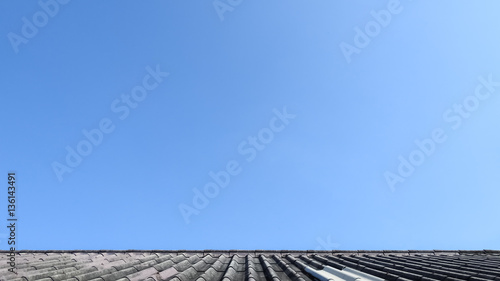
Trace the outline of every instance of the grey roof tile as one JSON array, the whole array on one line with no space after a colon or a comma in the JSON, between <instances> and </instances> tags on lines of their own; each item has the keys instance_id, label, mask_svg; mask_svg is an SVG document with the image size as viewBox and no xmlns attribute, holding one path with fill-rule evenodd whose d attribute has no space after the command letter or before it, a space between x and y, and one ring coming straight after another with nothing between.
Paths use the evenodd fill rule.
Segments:
<instances>
[{"instance_id":1,"label":"grey roof tile","mask_svg":"<svg viewBox=\"0 0 500 281\"><path fill-rule=\"evenodd\" d=\"M153 267L149 267L140 271L127 276L126 280L127 279L130 281L138 281L147 279L148 277L156 275L159 272Z\"/></svg>"},{"instance_id":2,"label":"grey roof tile","mask_svg":"<svg viewBox=\"0 0 500 281\"><path fill-rule=\"evenodd\" d=\"M195 280L198 274L198 271L192 267L190 267L185 270L175 275L171 280L174 281L186 281Z\"/></svg>"},{"instance_id":3,"label":"grey roof tile","mask_svg":"<svg viewBox=\"0 0 500 281\"><path fill-rule=\"evenodd\" d=\"M233 281L260 280L271 281L293 280L300 281L312 281L316 279L310 275L308 269L322 270L327 266L340 270L347 267L388 280L402 281L407 280L432 281L442 280L473 281L500 280L500 251L487 250L481 251L304 251L231 250L227 251L214 250L196 251L140 251L136 250L122 251L23 251L16 254L19 276L13 276L7 271L6 252L0 250L0 280L19 281L133 281L137 280L158 281L174 280L179 281L209 281L216 280Z\"/></svg>"}]
</instances>

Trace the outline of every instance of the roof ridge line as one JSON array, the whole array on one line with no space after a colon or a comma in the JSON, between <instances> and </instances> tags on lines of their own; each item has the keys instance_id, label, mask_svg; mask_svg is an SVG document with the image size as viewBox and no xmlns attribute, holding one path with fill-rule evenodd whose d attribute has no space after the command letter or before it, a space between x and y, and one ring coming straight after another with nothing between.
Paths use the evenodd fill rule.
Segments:
<instances>
[{"instance_id":1,"label":"roof ridge line","mask_svg":"<svg viewBox=\"0 0 500 281\"><path fill-rule=\"evenodd\" d=\"M396 253L405 253L409 254L422 253L428 254L445 253L470 254L485 253L483 254L492 253L500 253L500 250L492 250L488 249L480 250L237 250L239 249L223 250L210 249L202 250L170 250L152 249L144 250L138 249L118 250L110 249L84 250L75 249L73 250L16 250L15 253L111 253L109 252L116 253L152 252L165 253L194 253L192 254L222 253L234 254L241 253L261 254L266 253L278 253L282 254L291 253L291 254L296 253L313 254L317 253L324 254L332 253L333 254L340 253L340 254L344 253L363 254L363 253L372 254L379 253L383 254ZM6 253L11 252L8 250L0 250L0 253Z\"/></svg>"}]
</instances>

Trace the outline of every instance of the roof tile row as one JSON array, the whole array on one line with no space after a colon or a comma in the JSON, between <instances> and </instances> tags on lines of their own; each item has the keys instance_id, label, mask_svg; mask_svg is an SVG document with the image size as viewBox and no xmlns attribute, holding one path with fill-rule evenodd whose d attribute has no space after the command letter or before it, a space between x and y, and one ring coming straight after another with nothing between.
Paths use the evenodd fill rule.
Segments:
<instances>
[{"instance_id":1,"label":"roof tile row","mask_svg":"<svg viewBox=\"0 0 500 281\"><path fill-rule=\"evenodd\" d=\"M271 281L290 280L307 281L318 280L310 274L311 270L322 270L328 266L340 271L346 267L387 280L401 281L408 280L434 281L441 280L465 280L469 281L500 280L500 251L347 251L202 251L134 251L25 251L17 253L16 259L18 272L17 276L7 271L9 265L5 262L8 255L0 253L0 280L19 281L60 281L64 280L77 281L133 281L137 280L158 281L172 280L177 281L210 281L214 280L235 281L249 280L254 281L266 280Z\"/></svg>"}]
</instances>

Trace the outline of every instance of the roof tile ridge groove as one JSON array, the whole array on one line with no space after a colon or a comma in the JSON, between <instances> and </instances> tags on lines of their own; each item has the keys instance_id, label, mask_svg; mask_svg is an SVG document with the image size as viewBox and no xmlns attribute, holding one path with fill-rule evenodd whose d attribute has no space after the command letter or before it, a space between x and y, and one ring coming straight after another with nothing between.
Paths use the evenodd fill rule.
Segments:
<instances>
[{"instance_id":1,"label":"roof tile ridge groove","mask_svg":"<svg viewBox=\"0 0 500 281\"><path fill-rule=\"evenodd\" d=\"M456 258L452 260L453 264L457 266L453 267L455 268L460 272L465 274L469 274L471 276L479 277L484 274L488 275L495 274L499 276L500 276L500 264L496 264L498 265L491 267L490 270L486 270L481 267L479 267L469 266L468 263L458 263Z\"/></svg>"},{"instance_id":2,"label":"roof tile ridge groove","mask_svg":"<svg viewBox=\"0 0 500 281\"><path fill-rule=\"evenodd\" d=\"M183 255L176 255L171 259L174 263L174 265L172 267L175 265L179 264L184 261L187 260L187 257Z\"/></svg>"},{"instance_id":3,"label":"roof tile ridge groove","mask_svg":"<svg viewBox=\"0 0 500 281\"><path fill-rule=\"evenodd\" d=\"M285 273L293 281L305 281L305 279L300 276L296 271L284 262L281 258L276 255L273 255L272 257L277 263Z\"/></svg>"},{"instance_id":4,"label":"roof tile ridge groove","mask_svg":"<svg viewBox=\"0 0 500 281\"><path fill-rule=\"evenodd\" d=\"M307 276L313 280L315 279L310 275L310 273L306 271L307 265L297 259L291 255L287 255L285 258L298 268Z\"/></svg>"},{"instance_id":5,"label":"roof tile ridge groove","mask_svg":"<svg viewBox=\"0 0 500 281\"><path fill-rule=\"evenodd\" d=\"M104 256L101 258L96 258L95 261L103 263L103 262L110 263L121 260L121 261L126 262L121 258L123 257L115 256Z\"/></svg>"},{"instance_id":6,"label":"roof tile ridge groove","mask_svg":"<svg viewBox=\"0 0 500 281\"><path fill-rule=\"evenodd\" d=\"M108 273L104 275L99 275L97 276L103 280L117 280L121 278L123 278L133 273L137 272L137 271L133 266L131 267L124 268L122 269L117 271L113 271ZM90 279L93 280L95 279Z\"/></svg>"},{"instance_id":7,"label":"roof tile ridge groove","mask_svg":"<svg viewBox=\"0 0 500 281\"><path fill-rule=\"evenodd\" d=\"M170 269L168 268L173 268L174 265L183 260L184 260L184 257L180 256L173 256L170 254L168 254L163 257L165 258L159 258L158 264L154 266L160 273L163 271Z\"/></svg>"},{"instance_id":8,"label":"roof tile ridge groove","mask_svg":"<svg viewBox=\"0 0 500 281\"><path fill-rule=\"evenodd\" d=\"M368 262L372 264L374 264L382 266L386 264L390 264L391 263L396 265L411 270L421 271L422 268L426 268L427 267L421 265L408 262L405 258L398 257L390 258L378 256L370 257Z\"/></svg>"},{"instance_id":9,"label":"roof tile ridge groove","mask_svg":"<svg viewBox=\"0 0 500 281\"><path fill-rule=\"evenodd\" d=\"M61 265L62 267L63 268L72 266L76 264L75 262L67 259L63 260L50 260L49 262L39 261L33 263L25 264L20 264L16 267L19 269L26 269L26 271L30 271L33 270L28 268L34 268L34 270L37 270L49 268L59 269L55 266L57 266ZM64 266L69 263L69 266Z\"/></svg>"},{"instance_id":10,"label":"roof tile ridge groove","mask_svg":"<svg viewBox=\"0 0 500 281\"><path fill-rule=\"evenodd\" d=\"M487 269L495 271L499 273L500 273L500 261L498 261L495 263L488 264L473 262L469 261L463 265L465 266L463 267L472 268L476 270L482 270Z\"/></svg>"},{"instance_id":11,"label":"roof tile ridge groove","mask_svg":"<svg viewBox=\"0 0 500 281\"><path fill-rule=\"evenodd\" d=\"M258 275L256 271L254 261L253 263L253 258L249 255L246 256L245 267L245 280L250 281L257 281L258 279Z\"/></svg>"},{"instance_id":12,"label":"roof tile ridge groove","mask_svg":"<svg viewBox=\"0 0 500 281\"><path fill-rule=\"evenodd\" d=\"M294 265L301 270L303 269L303 265L301 268L297 263L298 261L296 259L293 255L286 255L285 257L285 261L286 260L292 264Z\"/></svg>"},{"instance_id":13,"label":"roof tile ridge groove","mask_svg":"<svg viewBox=\"0 0 500 281\"><path fill-rule=\"evenodd\" d=\"M346 267L344 266L339 264L331 260L330 260L323 256L317 255L312 255L312 259L317 260L317 261L340 270L341 270Z\"/></svg>"},{"instance_id":14,"label":"roof tile ridge groove","mask_svg":"<svg viewBox=\"0 0 500 281\"><path fill-rule=\"evenodd\" d=\"M157 264L156 260L154 258L153 260L149 260L135 265L133 266L137 271L141 271L147 268L150 268Z\"/></svg>"},{"instance_id":15,"label":"roof tile ridge groove","mask_svg":"<svg viewBox=\"0 0 500 281\"><path fill-rule=\"evenodd\" d=\"M92 266L94 267L98 270L103 270L107 268L113 268L111 269L116 270L115 266L118 265L127 263L126 262L126 261L122 259L118 259L107 263L106 266L98 264Z\"/></svg>"},{"instance_id":16,"label":"roof tile ridge groove","mask_svg":"<svg viewBox=\"0 0 500 281\"><path fill-rule=\"evenodd\" d=\"M154 259L158 262L156 263L161 263L170 259L171 259L171 255L169 254L164 254L160 255L158 258Z\"/></svg>"},{"instance_id":17,"label":"roof tile ridge groove","mask_svg":"<svg viewBox=\"0 0 500 281\"><path fill-rule=\"evenodd\" d=\"M136 259L140 261L142 263L150 261L155 259L159 257L156 255L148 255L148 256L137 258Z\"/></svg>"},{"instance_id":18,"label":"roof tile ridge groove","mask_svg":"<svg viewBox=\"0 0 500 281\"><path fill-rule=\"evenodd\" d=\"M199 272L203 272L210 267L211 262L212 264L213 258L210 256L205 256L200 258L200 261L196 262L197 263L192 265L192 266L195 270Z\"/></svg>"},{"instance_id":19,"label":"roof tile ridge groove","mask_svg":"<svg viewBox=\"0 0 500 281\"><path fill-rule=\"evenodd\" d=\"M408 278L411 280L419 280L423 277L417 272L405 271L405 267L403 266L388 262L384 262L383 265L386 266L382 268L383 271L390 274L395 274L403 277ZM373 261L371 258L365 257L357 257L354 259L357 259L357 265L358 263L360 269L365 268L363 267L373 266Z\"/></svg>"},{"instance_id":20,"label":"roof tile ridge groove","mask_svg":"<svg viewBox=\"0 0 500 281\"><path fill-rule=\"evenodd\" d=\"M442 268L446 268L447 272L448 271L462 272L465 271L459 268L461 267L453 266L449 263L442 262L440 259L437 259L439 257L434 258L431 258L423 260L420 261L423 261L426 267L429 267L437 270L441 270ZM415 261L412 259L416 264L419 261Z\"/></svg>"},{"instance_id":21,"label":"roof tile ridge groove","mask_svg":"<svg viewBox=\"0 0 500 281\"><path fill-rule=\"evenodd\" d=\"M92 255L89 254L85 255L78 255L71 258L74 261L79 262L87 259L92 261L93 262L99 261L100 262L106 259L105 255L97 254Z\"/></svg>"},{"instance_id":22,"label":"roof tile ridge groove","mask_svg":"<svg viewBox=\"0 0 500 281\"><path fill-rule=\"evenodd\" d=\"M58 274L52 274L52 273L48 276L46 277L50 277L53 280L64 280L69 278L73 276L87 273L92 272L98 270L94 267L85 267L80 269L72 271L63 271L62 273Z\"/></svg>"},{"instance_id":23,"label":"roof tile ridge groove","mask_svg":"<svg viewBox=\"0 0 500 281\"><path fill-rule=\"evenodd\" d=\"M211 256L212 260L210 263L210 267L198 277L197 281L209 281L214 279L214 276L220 275L219 271L220 272L223 271L224 264L225 264L228 258L226 255L221 255L218 257L213 257L210 255L205 256L210 258Z\"/></svg>"},{"instance_id":24,"label":"roof tile ridge groove","mask_svg":"<svg viewBox=\"0 0 500 281\"><path fill-rule=\"evenodd\" d=\"M448 259L438 258L436 264L437 264L449 267L451 268L460 269L463 267L463 263L457 262L457 259Z\"/></svg>"},{"instance_id":25,"label":"roof tile ridge groove","mask_svg":"<svg viewBox=\"0 0 500 281\"><path fill-rule=\"evenodd\" d=\"M133 266L139 263L140 263L140 261L136 259L131 259L129 256L128 260L125 256L123 260L125 262L121 264L115 264L112 266L116 271L120 271L127 268L133 268Z\"/></svg>"},{"instance_id":26,"label":"roof tile ridge groove","mask_svg":"<svg viewBox=\"0 0 500 281\"><path fill-rule=\"evenodd\" d=\"M180 255L182 256L177 256L172 259L172 260L176 263L171 266L174 268L178 271L181 272L187 269L191 266L193 258L196 259L197 257L195 256L187 257Z\"/></svg>"},{"instance_id":27,"label":"roof tile ridge groove","mask_svg":"<svg viewBox=\"0 0 500 281\"><path fill-rule=\"evenodd\" d=\"M74 268L77 270L87 266L92 263L92 260L88 259L88 260L81 261L79 262L73 261L69 262L65 262L57 264L54 264L52 267L56 269L67 269Z\"/></svg>"},{"instance_id":28,"label":"roof tile ridge groove","mask_svg":"<svg viewBox=\"0 0 500 281\"><path fill-rule=\"evenodd\" d=\"M169 268L161 271L156 275L157 279L155 280L160 280L162 281L167 280L171 280L171 278L177 274L178 274L178 272L175 268L171 267Z\"/></svg>"},{"instance_id":29,"label":"roof tile ridge groove","mask_svg":"<svg viewBox=\"0 0 500 281\"><path fill-rule=\"evenodd\" d=\"M271 279L274 281L279 281L279 277L278 276L274 270L271 265L268 261L265 255L260 255L259 257L260 263L264 266L262 266L264 270L266 277Z\"/></svg>"},{"instance_id":30,"label":"roof tile ridge groove","mask_svg":"<svg viewBox=\"0 0 500 281\"><path fill-rule=\"evenodd\" d=\"M456 250L433 250L434 254L434 255L438 256L436 255L453 255L460 254L460 251Z\"/></svg>"},{"instance_id":31,"label":"roof tile ridge groove","mask_svg":"<svg viewBox=\"0 0 500 281\"><path fill-rule=\"evenodd\" d=\"M409 264L402 265L395 263L395 261L391 259L388 261L381 261L382 257L378 257L377 259L374 258L369 261L362 261L358 262L362 265L367 266L372 262L379 265L384 266L384 271L389 273L401 275L409 278L414 280L417 279L423 275L423 276L441 279L445 278L446 276L439 275L434 272L429 273L428 271L423 271L419 269L415 269ZM402 273L400 272L405 272L406 270L407 274Z\"/></svg>"},{"instance_id":32,"label":"roof tile ridge groove","mask_svg":"<svg viewBox=\"0 0 500 281\"><path fill-rule=\"evenodd\" d=\"M315 270L316 269L322 270L324 266L317 261L315 260L313 260L307 256L304 255L300 255L299 258L304 261L305 261L308 266L312 266Z\"/></svg>"},{"instance_id":33,"label":"roof tile ridge groove","mask_svg":"<svg viewBox=\"0 0 500 281\"><path fill-rule=\"evenodd\" d=\"M34 267L36 270L36 266L38 266L38 264L42 265L43 263L43 261L35 260L37 261L29 261L26 263L19 263L18 261L17 268L20 269L24 269ZM0 268L1 269L10 267L11 266L7 263L3 263L1 267Z\"/></svg>"},{"instance_id":34,"label":"roof tile ridge groove","mask_svg":"<svg viewBox=\"0 0 500 281\"><path fill-rule=\"evenodd\" d=\"M136 276L134 274L139 272L144 269L150 267L148 266L156 262L148 258L143 256L142 258L135 255L134 256L126 257L125 256L123 260L125 263L118 265L114 265L110 268L115 268L115 271L108 272L103 276L100 275L95 277L101 277L105 280L109 279L111 280L115 280L119 278L126 278L130 280L127 276ZM112 263L117 263L120 261L116 261ZM147 260L143 259L147 258Z\"/></svg>"},{"instance_id":35,"label":"roof tile ridge groove","mask_svg":"<svg viewBox=\"0 0 500 281\"><path fill-rule=\"evenodd\" d=\"M58 274L53 273L48 276L46 276L52 278L52 280L65 280L74 276L88 274L86 273L95 272L100 272L96 267L92 266L77 266L77 267L61 270L64 271Z\"/></svg>"},{"instance_id":36,"label":"roof tile ridge groove","mask_svg":"<svg viewBox=\"0 0 500 281\"><path fill-rule=\"evenodd\" d=\"M197 266L201 263L205 263L198 255L194 255L192 256L191 256L185 260L173 266L179 273L173 276L172 281L181 281L194 280L193 277L199 274L198 273L198 272L194 266L196 265Z\"/></svg>"},{"instance_id":37,"label":"roof tile ridge groove","mask_svg":"<svg viewBox=\"0 0 500 281\"><path fill-rule=\"evenodd\" d=\"M165 255L159 258L158 259L158 263L154 266L153 266L158 272L156 276L156 280L165 280L179 273L175 267L174 269L174 266L188 259L183 255L179 255L171 253L166 253Z\"/></svg>"},{"instance_id":38,"label":"roof tile ridge groove","mask_svg":"<svg viewBox=\"0 0 500 281\"><path fill-rule=\"evenodd\" d=\"M343 256L338 257L334 256L327 256L327 258L336 262L344 266L352 268L371 275L385 279L388 279L388 273L384 271L385 267L373 264L372 264L365 266L357 266L359 265L350 261L344 260L345 257Z\"/></svg>"},{"instance_id":39,"label":"roof tile ridge groove","mask_svg":"<svg viewBox=\"0 0 500 281\"><path fill-rule=\"evenodd\" d=\"M471 277L470 272L466 272L462 270L450 267L445 264L445 266L444 267L438 263L437 264L431 260L425 260L429 263L424 267L428 268L432 268L433 270L432 272L437 275L448 276L451 274L452 278L453 277L464 279L464 278L467 279ZM388 267L390 266L386 267L386 271L391 272L392 272L394 267ZM445 270L441 269L445 268Z\"/></svg>"},{"instance_id":40,"label":"roof tile ridge groove","mask_svg":"<svg viewBox=\"0 0 500 281\"><path fill-rule=\"evenodd\" d=\"M153 276L159 273L154 267L147 267L140 270L139 270L136 272L126 276L125 278L126 278L130 281L135 281L146 280L148 277Z\"/></svg>"},{"instance_id":41,"label":"roof tile ridge groove","mask_svg":"<svg viewBox=\"0 0 500 281\"><path fill-rule=\"evenodd\" d=\"M225 281L231 280L235 278L237 273L236 270L236 263L235 255L233 255L230 257L230 261L224 273L222 280Z\"/></svg>"},{"instance_id":42,"label":"roof tile ridge groove","mask_svg":"<svg viewBox=\"0 0 500 281\"><path fill-rule=\"evenodd\" d=\"M392 261L394 264L398 264L401 268L402 270L407 271L411 273L418 274L424 277L442 280L446 278L446 276L423 270L424 267L417 265L411 264L404 261L400 261L399 259L396 261ZM388 262L386 257L371 257L369 261L376 264L380 264L382 262Z\"/></svg>"},{"instance_id":43,"label":"roof tile ridge groove","mask_svg":"<svg viewBox=\"0 0 500 281\"><path fill-rule=\"evenodd\" d=\"M18 276L20 276L21 280L36 280L38 279L50 277L51 275L64 273L64 271L62 270L54 270L52 271L46 271L38 272L34 272L34 274L26 274L26 272L19 272L18 270Z\"/></svg>"}]
</instances>

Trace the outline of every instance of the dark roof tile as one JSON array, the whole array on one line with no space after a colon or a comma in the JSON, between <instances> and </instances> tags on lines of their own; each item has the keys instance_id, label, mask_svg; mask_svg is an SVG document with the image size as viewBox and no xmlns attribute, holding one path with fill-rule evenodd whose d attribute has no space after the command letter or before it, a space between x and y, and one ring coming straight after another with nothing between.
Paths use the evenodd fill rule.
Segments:
<instances>
[{"instance_id":1,"label":"dark roof tile","mask_svg":"<svg viewBox=\"0 0 500 281\"><path fill-rule=\"evenodd\" d=\"M295 251L291 250L273 251L256 250L252 251L245 250L165 251L140 251L136 250L122 251L24 251L16 253L19 276L13 276L7 270L6 251L0 251L0 280L21 281L57 281L61 280L72 281L133 281L137 280L158 281L174 280L179 281L210 281L214 280L235 281L278 281L285 280L308 281L316 280L309 272L325 272L326 267L342 270L347 267L387 280L402 281L409 280L432 281L473 281L500 280L500 251L487 250L481 251L344 251Z\"/></svg>"}]
</instances>

